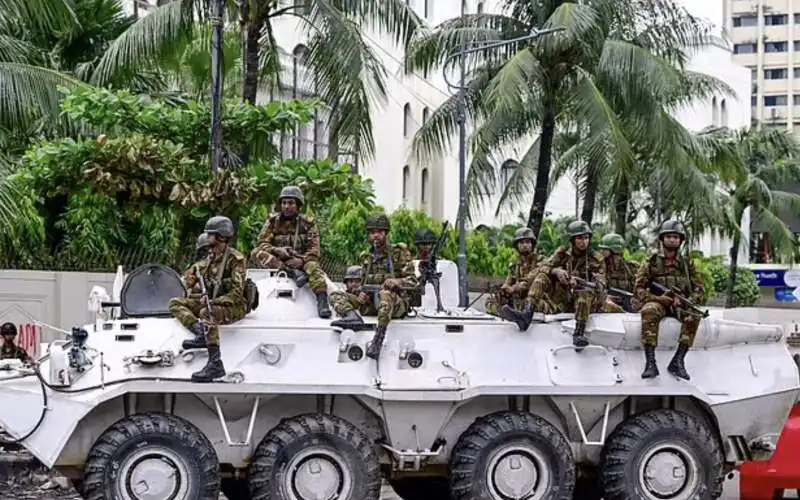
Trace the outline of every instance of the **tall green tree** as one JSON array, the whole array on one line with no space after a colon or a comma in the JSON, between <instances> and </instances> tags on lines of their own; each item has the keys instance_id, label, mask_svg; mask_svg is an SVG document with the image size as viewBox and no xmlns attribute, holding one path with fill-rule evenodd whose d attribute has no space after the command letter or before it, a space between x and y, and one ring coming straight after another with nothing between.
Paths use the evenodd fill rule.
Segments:
<instances>
[{"instance_id":1,"label":"tall green tree","mask_svg":"<svg viewBox=\"0 0 800 500\"><path fill-rule=\"evenodd\" d=\"M670 0L590 0L583 2L505 0L503 14L469 14L445 22L429 30L420 30L407 55L408 69L430 71L440 68L446 59L464 44L516 39L537 30L560 27L563 31L529 41L515 42L504 49L479 52L470 58L467 113L473 131L471 139L472 158L467 183L471 209L493 196L498 182L495 156L505 145L527 144L519 166L501 196L501 202L530 202L528 224L538 233L545 213L554 160L564 164L558 171L582 167L596 194L601 169L611 173L609 180L618 195L613 206L623 230L628 201L635 187L635 167L645 156L682 159L703 156L691 136L669 113L674 107L727 88L709 76L684 71L689 46L712 41L711 30ZM420 159L439 156L446 150L457 125L455 120L457 95L443 103L416 135L413 148ZM575 145L558 145L576 133L580 140Z\"/></svg>"}]
</instances>

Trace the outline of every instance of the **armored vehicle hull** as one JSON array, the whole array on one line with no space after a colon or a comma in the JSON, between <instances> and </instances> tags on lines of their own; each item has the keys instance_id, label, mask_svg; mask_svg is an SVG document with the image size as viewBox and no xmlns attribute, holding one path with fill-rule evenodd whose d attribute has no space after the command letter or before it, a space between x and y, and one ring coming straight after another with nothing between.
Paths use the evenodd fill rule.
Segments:
<instances>
[{"instance_id":1,"label":"armored vehicle hull","mask_svg":"<svg viewBox=\"0 0 800 500\"><path fill-rule=\"evenodd\" d=\"M228 375L217 383L193 384L189 376L206 362L203 350L181 352L181 343L191 335L165 311L168 298L184 293L174 284L178 276L156 265L130 273L117 303L105 305L95 322L82 327L88 335L51 343L33 370L14 366L0 386L0 396L14 405L0 406L0 424L46 465L56 467L78 482L87 498L216 498L221 477L246 484L252 498L377 500L382 474L392 478L429 474L448 476L452 497L458 499L572 499L577 479L594 472L606 499L689 499L719 496L725 474L761 448L768 437L781 431L799 392L798 368L787 348L782 326L725 320L716 311L703 321L686 363L692 380L681 381L663 371L677 343L679 323L664 319L657 357L663 373L656 379L642 380L643 356L639 346L640 318L634 314L593 314L587 327L590 346L578 352L570 345L574 321L568 316L546 317L523 333L513 324L474 310L454 307L457 283L452 262L440 262L445 312L437 312L431 286L414 315L391 322L379 361L363 356L373 331L338 330L316 315L315 296L284 277L258 270L249 271L259 288L260 305L242 321L221 328L222 356Z\"/></svg>"}]
</instances>

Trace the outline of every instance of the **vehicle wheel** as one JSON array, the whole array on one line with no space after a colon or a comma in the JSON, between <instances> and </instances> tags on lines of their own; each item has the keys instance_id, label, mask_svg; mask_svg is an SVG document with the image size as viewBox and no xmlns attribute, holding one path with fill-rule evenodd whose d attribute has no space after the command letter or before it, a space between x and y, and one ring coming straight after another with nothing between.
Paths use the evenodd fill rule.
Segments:
<instances>
[{"instance_id":1,"label":"vehicle wheel","mask_svg":"<svg viewBox=\"0 0 800 500\"><path fill-rule=\"evenodd\" d=\"M313 500L321 498L335 498L339 500L378 500L381 488L381 478L379 462L373 445L366 434L354 425L337 416L324 414L305 414L283 420L265 436L255 450L248 473L248 479L253 500Z\"/></svg>"},{"instance_id":2,"label":"vehicle wheel","mask_svg":"<svg viewBox=\"0 0 800 500\"><path fill-rule=\"evenodd\" d=\"M723 467L724 458L717 439L706 422L689 414L674 410L660 409L638 415L620 424L609 437L601 455L600 476L604 500L688 500L712 498L720 494L724 478Z\"/></svg>"},{"instance_id":3,"label":"vehicle wheel","mask_svg":"<svg viewBox=\"0 0 800 500\"><path fill-rule=\"evenodd\" d=\"M115 423L100 436L91 449L86 463L83 492L87 500L113 499L118 500L182 500L217 500L219 495L219 463L215 450L205 435L191 423L174 415L148 412L124 418Z\"/></svg>"},{"instance_id":4,"label":"vehicle wheel","mask_svg":"<svg viewBox=\"0 0 800 500\"><path fill-rule=\"evenodd\" d=\"M502 411L479 418L461 436L452 453L450 467L451 475L451 495L454 500L473 500L477 499L508 500L518 499L535 500L571 500L575 484L575 465L570 445L562 433L546 420L525 412Z\"/></svg>"}]
</instances>

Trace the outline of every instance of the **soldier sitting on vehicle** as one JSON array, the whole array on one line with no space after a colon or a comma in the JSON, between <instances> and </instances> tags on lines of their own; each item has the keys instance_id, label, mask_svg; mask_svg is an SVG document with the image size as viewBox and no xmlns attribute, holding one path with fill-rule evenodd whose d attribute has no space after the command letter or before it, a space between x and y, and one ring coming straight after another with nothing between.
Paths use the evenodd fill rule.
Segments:
<instances>
[{"instance_id":1,"label":"soldier sitting on vehicle","mask_svg":"<svg viewBox=\"0 0 800 500\"><path fill-rule=\"evenodd\" d=\"M686 238L686 233L680 221L667 219L662 225L658 234L663 250L653 254L643 262L637 273L635 281L635 295L638 301L643 304L641 310L641 341L644 349L646 364L641 377L646 379L657 377L659 373L655 358L655 350L658 344L659 326L662 319L668 316L677 318L681 323L681 328L678 347L668 367L668 371L675 376L687 380L691 379L684 366L685 356L693 344L702 317L686 305L686 298L693 303L702 302L705 292L703 283L691 258L681 255L679 250ZM659 288L661 293L653 294L654 288Z\"/></svg>"},{"instance_id":2,"label":"soldier sitting on vehicle","mask_svg":"<svg viewBox=\"0 0 800 500\"><path fill-rule=\"evenodd\" d=\"M211 249L213 245L207 233L203 232L198 236L196 244L196 250L195 263L186 270L182 278L183 284L187 291L187 297L198 299L203 297L202 282L199 280L194 279L195 266L199 266L202 271L208 264L208 260ZM192 283L192 287L188 286L188 283Z\"/></svg>"},{"instance_id":3,"label":"soldier sitting on vehicle","mask_svg":"<svg viewBox=\"0 0 800 500\"><path fill-rule=\"evenodd\" d=\"M373 298L361 291L362 281L362 266L355 265L347 268L343 280L345 287L345 291L336 291L331 293L331 303L334 310L342 319L331 322L331 326L342 328L348 328L363 324L363 321L360 315L372 316L377 315L377 310L373 302Z\"/></svg>"},{"instance_id":4,"label":"soldier sitting on vehicle","mask_svg":"<svg viewBox=\"0 0 800 500\"><path fill-rule=\"evenodd\" d=\"M616 233L610 233L603 236L599 248L606 265L606 277L609 291L605 307L605 312L613 313L632 312L638 311L637 304L633 297L635 276L638 264L624 259L624 249L625 245L624 238Z\"/></svg>"},{"instance_id":5,"label":"soldier sitting on vehicle","mask_svg":"<svg viewBox=\"0 0 800 500\"><path fill-rule=\"evenodd\" d=\"M195 334L195 338L183 342L183 349L208 348L208 361L204 368L192 375L192 381L207 382L225 375L225 369L220 355L219 334L219 324L230 324L240 320L247 314L248 305L245 293L246 271L245 257L237 250L228 244L235 235L233 223L228 217L216 216L209 219L204 228L212 244L209 256L191 269L183 278L188 290L192 290L199 281L205 292L201 298L173 298L169 305L170 312L181 324Z\"/></svg>"},{"instance_id":6,"label":"soldier sitting on vehicle","mask_svg":"<svg viewBox=\"0 0 800 500\"><path fill-rule=\"evenodd\" d=\"M415 235L415 244L417 248L417 256L420 261L427 261L431 252L437 241L435 234L429 229L419 229Z\"/></svg>"},{"instance_id":7,"label":"soldier sitting on vehicle","mask_svg":"<svg viewBox=\"0 0 800 500\"><path fill-rule=\"evenodd\" d=\"M372 341L366 351L366 356L378 360L388 326L392 318L401 318L407 315L410 308L409 300L403 289L416 288L418 284L413 265L411 253L406 245L401 243L391 244L388 237L390 226L389 218L382 214L368 216L365 226L373 247L372 253L368 251L361 254L363 283L361 292L369 297L377 311L378 323ZM363 323L362 319L353 309L353 313L341 320L332 322L332 326L347 327ZM365 287L379 287L377 301L372 291L367 293ZM364 300L362 295L359 299Z\"/></svg>"},{"instance_id":8,"label":"soldier sitting on vehicle","mask_svg":"<svg viewBox=\"0 0 800 500\"><path fill-rule=\"evenodd\" d=\"M316 296L317 302L318 316L322 318L331 318L331 312L329 308L326 276L319 264L321 243L318 229L314 221L299 213L304 204L304 195L298 186L287 186L282 189L279 199L281 212L270 217L265 223L259 236L258 245L251 253L251 259L265 268L285 270L294 280L298 287L303 287L307 282Z\"/></svg>"},{"instance_id":9,"label":"soldier sitting on vehicle","mask_svg":"<svg viewBox=\"0 0 800 500\"><path fill-rule=\"evenodd\" d=\"M498 316L502 307L507 306L514 309L523 309L530 288L537 262L537 257L535 252L536 238L531 228L524 227L517 230L514 239L514 244L518 253L517 260L509 265L509 273L505 281L493 296L488 298L485 305L487 313Z\"/></svg>"},{"instance_id":10,"label":"soldier sitting on vehicle","mask_svg":"<svg viewBox=\"0 0 800 500\"><path fill-rule=\"evenodd\" d=\"M605 303L606 277L605 264L600 254L592 251L590 245L592 232L587 223L583 221L574 221L567 227L571 242L571 246L560 248L537 269L528 297L527 305L522 312L505 305L501 311L503 318L516 322L521 330L526 331L532 321L534 312L549 314L575 311L576 326L573 335L573 345L578 348L588 346L588 340L585 335L585 328L590 312L602 312Z\"/></svg>"},{"instance_id":11,"label":"soldier sitting on vehicle","mask_svg":"<svg viewBox=\"0 0 800 500\"><path fill-rule=\"evenodd\" d=\"M29 363L31 360L26 350L16 344L15 341L17 334L17 328L15 324L10 322L5 322L0 328L0 336L2 336L3 342L2 347L0 347L0 359L17 359L25 363Z\"/></svg>"}]
</instances>

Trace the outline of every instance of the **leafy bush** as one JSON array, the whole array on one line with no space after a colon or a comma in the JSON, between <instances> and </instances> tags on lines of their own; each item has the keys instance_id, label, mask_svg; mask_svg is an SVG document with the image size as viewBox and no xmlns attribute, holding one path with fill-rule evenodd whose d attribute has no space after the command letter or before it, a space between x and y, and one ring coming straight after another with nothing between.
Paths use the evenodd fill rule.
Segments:
<instances>
[{"instance_id":1,"label":"leafy bush","mask_svg":"<svg viewBox=\"0 0 800 500\"><path fill-rule=\"evenodd\" d=\"M758 301L760 297L760 290L755 275L749 268L738 267L734 284L733 293L733 307L746 307L755 305ZM707 259L709 271L713 278L714 285L718 293L723 297L727 297L728 282L730 278L730 273L729 266L725 265L721 256L715 256Z\"/></svg>"}]
</instances>

